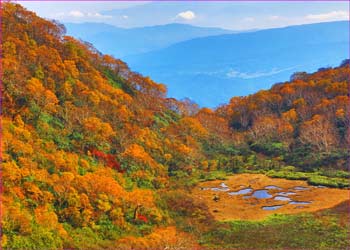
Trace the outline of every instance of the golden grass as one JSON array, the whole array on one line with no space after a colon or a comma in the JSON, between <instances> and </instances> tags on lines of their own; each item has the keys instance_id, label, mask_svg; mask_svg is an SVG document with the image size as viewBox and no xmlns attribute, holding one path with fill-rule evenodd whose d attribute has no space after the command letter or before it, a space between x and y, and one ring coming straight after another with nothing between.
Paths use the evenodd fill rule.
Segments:
<instances>
[{"instance_id":1,"label":"golden grass","mask_svg":"<svg viewBox=\"0 0 350 250\"><path fill-rule=\"evenodd\" d=\"M294 214L304 212L312 212L333 207L342 202L350 199L350 190L330 188L320 188L308 185L305 181L291 180L271 178L261 174L239 174L230 177L224 181L219 180L204 182L196 186L192 191L193 198L201 200L208 205L209 209L217 221L218 220L222 221L229 220L262 220L272 214ZM269 189L269 193L274 196L279 192L294 192L297 194L288 196L293 200L298 201L312 201L312 203L305 205L298 205L288 204L288 201L279 201L272 198L266 199L259 199L255 198L243 199L243 195L229 195L228 192L237 191L245 187L249 187L255 190L258 190L270 185L274 185L283 189L281 190ZM225 183L231 189L227 192L207 190L202 190L202 188L206 188L219 187L221 183ZM273 206L276 205L285 205L277 210L268 211L261 208L263 206ZM291 190L297 186L301 186L309 188L308 190L299 191ZM220 197L219 201L215 202L212 198L216 195Z\"/></svg>"}]
</instances>

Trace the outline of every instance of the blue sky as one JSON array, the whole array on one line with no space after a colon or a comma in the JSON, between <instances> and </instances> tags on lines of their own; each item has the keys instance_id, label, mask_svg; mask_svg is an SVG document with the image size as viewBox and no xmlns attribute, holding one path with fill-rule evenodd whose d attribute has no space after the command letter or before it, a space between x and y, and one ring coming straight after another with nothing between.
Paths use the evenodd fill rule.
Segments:
<instances>
[{"instance_id":1,"label":"blue sky","mask_svg":"<svg viewBox=\"0 0 350 250\"><path fill-rule=\"evenodd\" d=\"M159 25L171 23L184 23L199 26L214 27L218 27L235 30L263 29L265 28L280 27L299 24L324 22L349 19L349 3L332 1L326 2L168 2L164 1L160 2L104 2L100 1L92 2L55 2L31 1L22 2L18 2L43 17L50 19L54 19L64 22L102 22L125 28Z\"/></svg>"}]
</instances>

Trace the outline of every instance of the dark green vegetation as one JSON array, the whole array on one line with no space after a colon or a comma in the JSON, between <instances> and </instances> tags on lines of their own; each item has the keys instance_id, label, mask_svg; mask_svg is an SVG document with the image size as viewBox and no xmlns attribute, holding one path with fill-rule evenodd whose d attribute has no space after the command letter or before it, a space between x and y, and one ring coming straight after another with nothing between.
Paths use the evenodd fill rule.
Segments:
<instances>
[{"instance_id":1,"label":"dark green vegetation","mask_svg":"<svg viewBox=\"0 0 350 250\"><path fill-rule=\"evenodd\" d=\"M266 173L268 177L279 178L285 178L291 180L307 180L308 184L318 186L318 185L336 188L346 188L350 186L349 179L349 173L344 171L333 171L329 172L321 171L308 173L306 172L301 172L291 171L289 167L289 169L284 168L280 171L271 170Z\"/></svg>"}]
</instances>

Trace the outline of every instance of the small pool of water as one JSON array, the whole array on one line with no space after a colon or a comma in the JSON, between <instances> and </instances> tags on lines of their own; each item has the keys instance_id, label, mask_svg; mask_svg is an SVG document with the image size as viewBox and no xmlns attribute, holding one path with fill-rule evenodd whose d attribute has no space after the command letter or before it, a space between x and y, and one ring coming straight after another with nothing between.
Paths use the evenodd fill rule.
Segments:
<instances>
[{"instance_id":1,"label":"small pool of water","mask_svg":"<svg viewBox=\"0 0 350 250\"><path fill-rule=\"evenodd\" d=\"M212 191L215 191L226 192L230 190L229 188L220 188L214 187L216 188L211 188Z\"/></svg>"},{"instance_id":2,"label":"small pool of water","mask_svg":"<svg viewBox=\"0 0 350 250\"><path fill-rule=\"evenodd\" d=\"M291 198L283 196L277 196L273 198L275 199L273 200L286 201L291 201Z\"/></svg>"},{"instance_id":3,"label":"small pool of water","mask_svg":"<svg viewBox=\"0 0 350 250\"><path fill-rule=\"evenodd\" d=\"M265 210L270 210L268 211L272 210L276 210L284 206L282 205L276 205L274 206L263 206L262 209Z\"/></svg>"},{"instance_id":4,"label":"small pool of water","mask_svg":"<svg viewBox=\"0 0 350 250\"><path fill-rule=\"evenodd\" d=\"M279 193L278 194L278 195L283 196L287 196L297 194L294 192L281 192Z\"/></svg>"},{"instance_id":5,"label":"small pool of water","mask_svg":"<svg viewBox=\"0 0 350 250\"><path fill-rule=\"evenodd\" d=\"M206 190L218 191L222 192L226 192L230 190L230 188L224 183L222 183L218 186L220 187L211 187L213 188L205 187L201 187L200 189L205 191Z\"/></svg>"},{"instance_id":6,"label":"small pool of water","mask_svg":"<svg viewBox=\"0 0 350 250\"><path fill-rule=\"evenodd\" d=\"M252 188L245 188L238 191L234 192L230 192L227 194L232 195L243 195L251 193L253 190Z\"/></svg>"},{"instance_id":7,"label":"small pool of water","mask_svg":"<svg viewBox=\"0 0 350 250\"><path fill-rule=\"evenodd\" d=\"M281 190L283 189L277 186L271 185L268 186L266 186L265 189L274 189Z\"/></svg>"},{"instance_id":8,"label":"small pool of water","mask_svg":"<svg viewBox=\"0 0 350 250\"><path fill-rule=\"evenodd\" d=\"M300 191L308 190L309 188L301 186L297 186L292 189Z\"/></svg>"},{"instance_id":9,"label":"small pool of water","mask_svg":"<svg viewBox=\"0 0 350 250\"><path fill-rule=\"evenodd\" d=\"M221 183L220 186L220 187L225 188L229 188L225 183Z\"/></svg>"},{"instance_id":10,"label":"small pool of water","mask_svg":"<svg viewBox=\"0 0 350 250\"><path fill-rule=\"evenodd\" d=\"M271 196L273 195L269 194L267 190L257 190L251 195L254 197L260 199L265 199L273 197Z\"/></svg>"},{"instance_id":11,"label":"small pool of water","mask_svg":"<svg viewBox=\"0 0 350 250\"><path fill-rule=\"evenodd\" d=\"M311 201L290 201L289 204L296 205L306 205L311 203Z\"/></svg>"}]
</instances>

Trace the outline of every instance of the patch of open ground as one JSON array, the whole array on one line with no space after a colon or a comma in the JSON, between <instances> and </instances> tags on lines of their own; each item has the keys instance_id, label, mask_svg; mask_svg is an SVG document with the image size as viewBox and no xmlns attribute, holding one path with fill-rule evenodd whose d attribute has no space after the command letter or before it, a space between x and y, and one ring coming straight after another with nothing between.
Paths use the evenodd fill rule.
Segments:
<instances>
[{"instance_id":1,"label":"patch of open ground","mask_svg":"<svg viewBox=\"0 0 350 250\"><path fill-rule=\"evenodd\" d=\"M207 204L215 219L220 221L231 220L262 220L272 214L294 214L304 212L314 212L333 207L344 201L349 200L350 196L350 190L310 186L305 181L271 178L261 174L239 174L231 176L225 181L219 180L203 182L196 186L192 191L193 197Z\"/></svg>"}]
</instances>

